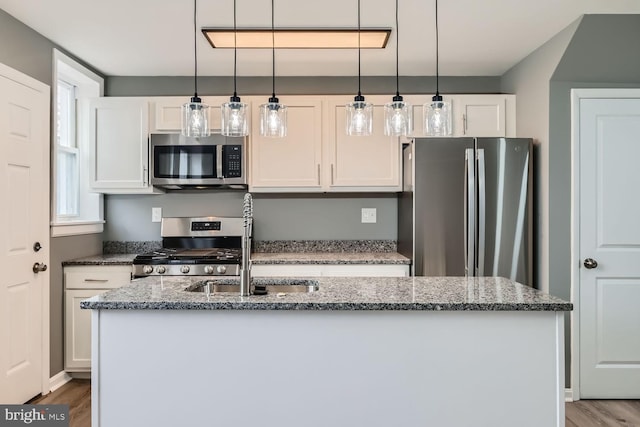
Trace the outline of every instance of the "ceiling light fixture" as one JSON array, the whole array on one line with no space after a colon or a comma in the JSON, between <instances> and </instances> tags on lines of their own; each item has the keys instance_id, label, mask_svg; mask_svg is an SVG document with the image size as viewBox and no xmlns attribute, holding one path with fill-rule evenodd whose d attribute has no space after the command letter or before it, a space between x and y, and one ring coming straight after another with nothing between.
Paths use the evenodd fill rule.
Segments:
<instances>
[{"instance_id":1,"label":"ceiling light fixture","mask_svg":"<svg viewBox=\"0 0 640 427\"><path fill-rule=\"evenodd\" d=\"M194 0L194 16L193 20L194 30L194 87L195 85L194 95L188 103L183 104L181 118L182 116L181 131L182 135L192 137L202 137L210 135L209 122L209 106L202 103L197 93L197 0Z\"/></svg>"},{"instance_id":2,"label":"ceiling light fixture","mask_svg":"<svg viewBox=\"0 0 640 427\"><path fill-rule=\"evenodd\" d=\"M273 31L266 28L246 28L233 30L228 28L203 28L202 31L213 48L271 48L274 43L277 49L341 49L356 48L358 44L358 30L349 28L280 28ZM392 30L388 28L366 28L360 30L360 44L362 49L372 49L385 48Z\"/></svg>"},{"instance_id":3,"label":"ceiling light fixture","mask_svg":"<svg viewBox=\"0 0 640 427\"><path fill-rule=\"evenodd\" d=\"M371 134L372 130L372 124L373 106L371 103L367 103L361 93L361 53L360 42L358 44L358 92L354 99L354 101L346 105L346 134L352 136L367 136ZM358 9L358 40L360 41L360 0L357 1Z\"/></svg>"},{"instance_id":4,"label":"ceiling light fixture","mask_svg":"<svg viewBox=\"0 0 640 427\"><path fill-rule=\"evenodd\" d=\"M234 48L234 72L233 79L234 91L229 102L222 104L221 111L221 134L225 136L234 137L242 137L248 135L247 113L247 104L241 102L241 98L237 94L236 86L237 82L237 49ZM236 0L234 0L233 4L234 30L236 27Z\"/></svg>"},{"instance_id":5,"label":"ceiling light fixture","mask_svg":"<svg viewBox=\"0 0 640 427\"><path fill-rule=\"evenodd\" d=\"M384 109L384 122L385 120L384 134L388 136L399 136L411 134L413 131L413 110L411 105L405 102L399 92L399 30L398 7L398 0L396 0L396 13L395 17L396 29L396 95L392 98L392 102L385 104Z\"/></svg>"},{"instance_id":6,"label":"ceiling light fixture","mask_svg":"<svg viewBox=\"0 0 640 427\"><path fill-rule=\"evenodd\" d=\"M431 136L450 136L452 131L451 107L449 101L444 101L439 92L439 43L438 20L438 0L435 0L435 17L436 39L436 93L431 102L424 105L424 130L426 135Z\"/></svg>"},{"instance_id":7,"label":"ceiling light fixture","mask_svg":"<svg viewBox=\"0 0 640 427\"><path fill-rule=\"evenodd\" d=\"M287 130L287 106L280 104L275 92L275 43L274 20L274 0L271 1L272 55L272 96L268 99L268 103L260 105L260 135L266 137L282 137L286 136Z\"/></svg>"}]
</instances>

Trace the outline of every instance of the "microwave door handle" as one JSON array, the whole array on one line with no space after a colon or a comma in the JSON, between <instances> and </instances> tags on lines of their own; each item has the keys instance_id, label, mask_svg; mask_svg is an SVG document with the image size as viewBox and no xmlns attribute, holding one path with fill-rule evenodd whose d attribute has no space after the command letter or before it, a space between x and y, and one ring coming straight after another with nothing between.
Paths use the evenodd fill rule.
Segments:
<instances>
[{"instance_id":1,"label":"microwave door handle","mask_svg":"<svg viewBox=\"0 0 640 427\"><path fill-rule=\"evenodd\" d=\"M219 178L223 178L223 145L219 144L217 145L216 146L216 177Z\"/></svg>"}]
</instances>

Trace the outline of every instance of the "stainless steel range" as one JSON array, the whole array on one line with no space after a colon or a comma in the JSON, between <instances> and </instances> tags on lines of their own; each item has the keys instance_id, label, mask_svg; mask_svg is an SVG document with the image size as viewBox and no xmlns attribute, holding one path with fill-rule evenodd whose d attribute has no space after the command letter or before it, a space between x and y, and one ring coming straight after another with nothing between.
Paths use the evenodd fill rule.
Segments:
<instances>
[{"instance_id":1,"label":"stainless steel range","mask_svg":"<svg viewBox=\"0 0 640 427\"><path fill-rule=\"evenodd\" d=\"M243 230L243 217L168 217L161 220L162 249L136 256L133 263L135 277L140 277L161 275L168 276L191 276L195 275L214 276L239 276L242 259L241 250Z\"/></svg>"}]
</instances>

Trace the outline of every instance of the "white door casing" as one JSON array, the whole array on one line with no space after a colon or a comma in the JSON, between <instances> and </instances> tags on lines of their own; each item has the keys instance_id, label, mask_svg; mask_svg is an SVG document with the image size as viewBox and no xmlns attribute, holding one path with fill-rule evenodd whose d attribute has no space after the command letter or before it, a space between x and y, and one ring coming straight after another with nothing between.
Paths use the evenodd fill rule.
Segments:
<instances>
[{"instance_id":1,"label":"white door casing","mask_svg":"<svg viewBox=\"0 0 640 427\"><path fill-rule=\"evenodd\" d=\"M574 396L582 398L609 398L640 399L640 228L637 223L640 216L640 199L636 194L640 184L637 164L640 157L640 90L619 89L573 90L573 233L572 258L574 262L572 280L575 308L574 312L572 382ZM587 268L585 261L588 257L597 263L596 268Z\"/></svg>"},{"instance_id":2,"label":"white door casing","mask_svg":"<svg viewBox=\"0 0 640 427\"><path fill-rule=\"evenodd\" d=\"M33 273L34 263L49 264L49 124L50 90L48 86L0 63L0 199L2 203L0 211L0 283L0 399L2 403L23 403L38 394L49 392L49 271ZM37 253L34 249L34 242L39 242L42 248Z\"/></svg>"}]
</instances>

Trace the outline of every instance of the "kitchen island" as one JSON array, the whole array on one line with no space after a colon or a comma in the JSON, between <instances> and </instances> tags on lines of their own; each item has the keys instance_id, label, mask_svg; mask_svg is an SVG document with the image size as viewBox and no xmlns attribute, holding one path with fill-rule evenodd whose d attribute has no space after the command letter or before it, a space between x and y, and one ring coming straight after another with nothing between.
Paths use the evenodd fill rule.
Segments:
<instances>
[{"instance_id":1,"label":"kitchen island","mask_svg":"<svg viewBox=\"0 0 640 427\"><path fill-rule=\"evenodd\" d=\"M155 278L138 279L124 286L83 302L82 308L92 309L92 426L99 427L202 425L221 426L364 426L460 426L564 426L564 311L571 310L572 304L503 278L418 277L414 278L308 278L319 290L307 293L282 293L245 297L227 293L211 294L184 291L203 278ZM269 279L272 283L291 279Z\"/></svg>"}]
</instances>

